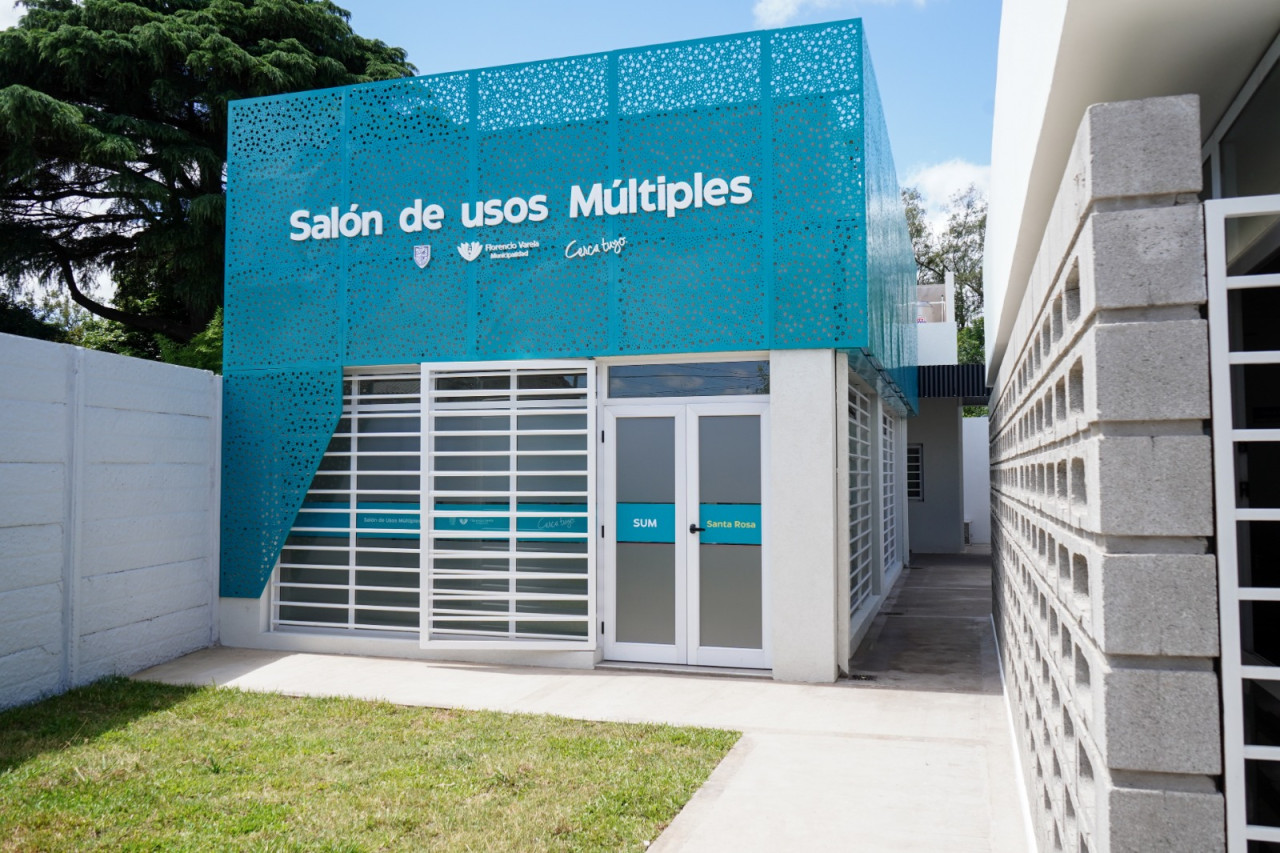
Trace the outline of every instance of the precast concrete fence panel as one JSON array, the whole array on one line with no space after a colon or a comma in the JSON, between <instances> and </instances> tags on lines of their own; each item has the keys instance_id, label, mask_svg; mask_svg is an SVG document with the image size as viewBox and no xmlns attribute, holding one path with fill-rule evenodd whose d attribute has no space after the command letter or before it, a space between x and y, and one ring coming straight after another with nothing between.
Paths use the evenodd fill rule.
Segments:
<instances>
[{"instance_id":1,"label":"precast concrete fence panel","mask_svg":"<svg viewBox=\"0 0 1280 853\"><path fill-rule=\"evenodd\" d=\"M0 707L16 705L112 674L128 674L216 642L220 416L220 377L202 371L8 335L0 334Z\"/></svg>"}]
</instances>

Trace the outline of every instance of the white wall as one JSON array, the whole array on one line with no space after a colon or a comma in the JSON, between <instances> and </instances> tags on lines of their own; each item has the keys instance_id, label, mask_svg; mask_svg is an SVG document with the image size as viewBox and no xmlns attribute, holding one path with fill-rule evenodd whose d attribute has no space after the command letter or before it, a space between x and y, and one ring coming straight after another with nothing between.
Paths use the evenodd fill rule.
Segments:
<instances>
[{"instance_id":1,"label":"white wall","mask_svg":"<svg viewBox=\"0 0 1280 853\"><path fill-rule=\"evenodd\" d=\"M768 546L773 673L780 681L833 682L841 665L839 618L847 621L847 604L838 601L838 573L848 568L838 564L839 536L848 536L837 524L837 450L835 353L830 350L785 350L770 352L770 529Z\"/></svg>"},{"instance_id":2,"label":"white wall","mask_svg":"<svg viewBox=\"0 0 1280 853\"><path fill-rule=\"evenodd\" d=\"M220 379L211 373L0 334L0 707L18 704L114 673L130 673L216 641Z\"/></svg>"},{"instance_id":3,"label":"white wall","mask_svg":"<svg viewBox=\"0 0 1280 853\"><path fill-rule=\"evenodd\" d=\"M953 322L935 322L931 323L917 323L917 365L949 365L958 363L958 351L957 324Z\"/></svg>"},{"instance_id":4,"label":"white wall","mask_svg":"<svg viewBox=\"0 0 1280 853\"><path fill-rule=\"evenodd\" d=\"M989 417L970 417L962 419L964 517L970 524L970 544L990 544L991 524Z\"/></svg>"},{"instance_id":5,"label":"white wall","mask_svg":"<svg viewBox=\"0 0 1280 853\"><path fill-rule=\"evenodd\" d=\"M1091 104L1193 93L1201 96L1202 140L1218 120L1280 28L1280 4L1273 0L1234 0L1224 3L1184 0L1004 0L1002 11L994 113L990 202L984 265L988 383L993 384L1011 336L1028 278L1037 257L1078 124Z\"/></svg>"},{"instance_id":6,"label":"white wall","mask_svg":"<svg viewBox=\"0 0 1280 853\"><path fill-rule=\"evenodd\" d=\"M961 407L957 398L920 398L920 415L907 421L907 443L923 445L923 500L906 501L910 551L917 553L959 553L963 548L963 504L961 438ZM905 492L905 476L902 487Z\"/></svg>"}]
</instances>

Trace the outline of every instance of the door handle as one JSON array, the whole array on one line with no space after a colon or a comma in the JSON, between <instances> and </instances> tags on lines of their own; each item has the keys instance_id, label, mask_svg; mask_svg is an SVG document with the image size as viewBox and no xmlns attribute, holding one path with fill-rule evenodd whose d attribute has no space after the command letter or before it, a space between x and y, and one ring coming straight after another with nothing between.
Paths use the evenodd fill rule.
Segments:
<instances>
[{"instance_id":1,"label":"door handle","mask_svg":"<svg viewBox=\"0 0 1280 853\"><path fill-rule=\"evenodd\" d=\"M700 527L695 523L691 523L689 527L689 533L693 534L705 531L707 529L704 527Z\"/></svg>"}]
</instances>

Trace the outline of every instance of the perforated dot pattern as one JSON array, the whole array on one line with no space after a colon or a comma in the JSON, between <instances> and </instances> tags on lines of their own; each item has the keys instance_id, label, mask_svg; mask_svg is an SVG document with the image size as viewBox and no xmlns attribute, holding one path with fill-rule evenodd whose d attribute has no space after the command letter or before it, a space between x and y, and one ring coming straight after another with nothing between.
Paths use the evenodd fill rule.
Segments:
<instances>
[{"instance_id":1,"label":"perforated dot pattern","mask_svg":"<svg viewBox=\"0 0 1280 853\"><path fill-rule=\"evenodd\" d=\"M258 597L266 585L281 547L340 416L342 404L340 369L258 371L226 374L223 384L221 595L227 597Z\"/></svg>"},{"instance_id":2,"label":"perforated dot pattern","mask_svg":"<svg viewBox=\"0 0 1280 853\"><path fill-rule=\"evenodd\" d=\"M225 370L230 378L246 371L321 370L336 387L343 366L518 358L549 358L781 348L852 348L872 354L913 402L914 327L907 316L914 273L889 147L859 20L237 102L230 109ZM751 202L614 216L569 217L570 188L639 180L693 183L695 172L706 178L750 177ZM239 405L263 408L266 420L227 422L228 440L248 444L294 434L303 415L252 401L271 385L238 385ZM345 214L379 212L382 235L292 241L291 214ZM545 194L546 220L466 227L462 207ZM445 215L437 230L402 231L401 212L415 205L439 204ZM457 247L474 242L492 245L531 244L526 257L464 259ZM315 459L282 453L271 462L271 477L302 483ZM281 529L228 531L256 541L233 546L259 553L281 536ZM572 259L567 248L621 240L623 250ZM414 263L417 246L431 246L429 263Z\"/></svg>"}]
</instances>

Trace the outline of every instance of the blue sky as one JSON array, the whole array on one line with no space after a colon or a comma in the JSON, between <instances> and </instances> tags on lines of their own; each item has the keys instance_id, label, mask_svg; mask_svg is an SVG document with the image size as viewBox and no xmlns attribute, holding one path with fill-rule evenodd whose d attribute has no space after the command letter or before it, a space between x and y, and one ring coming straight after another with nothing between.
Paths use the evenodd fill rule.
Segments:
<instances>
[{"instance_id":1,"label":"blue sky","mask_svg":"<svg viewBox=\"0 0 1280 853\"><path fill-rule=\"evenodd\" d=\"M352 13L351 23L356 32L405 48L421 74L429 74L726 34L767 27L798 25L854 17L863 17L879 83L900 182L918 185L935 211L951 193L975 182L985 190L988 179L1000 0L535 0L466 0L336 0Z\"/></svg>"},{"instance_id":2,"label":"blue sky","mask_svg":"<svg viewBox=\"0 0 1280 853\"><path fill-rule=\"evenodd\" d=\"M900 182L919 186L935 213L950 194L974 181L985 190L988 177L1000 0L533 0L335 0L350 11L356 32L405 48L421 74L452 71L740 32L758 28L804 24L853 17L863 17L879 82ZM0 0L0 28L12 25L20 13L8 0Z\"/></svg>"}]
</instances>

